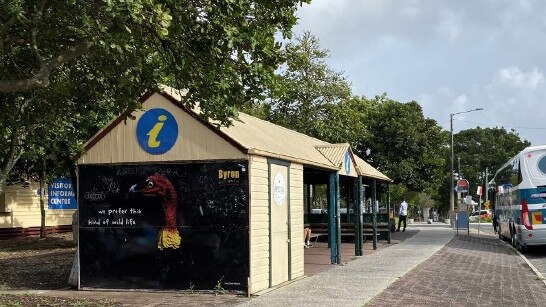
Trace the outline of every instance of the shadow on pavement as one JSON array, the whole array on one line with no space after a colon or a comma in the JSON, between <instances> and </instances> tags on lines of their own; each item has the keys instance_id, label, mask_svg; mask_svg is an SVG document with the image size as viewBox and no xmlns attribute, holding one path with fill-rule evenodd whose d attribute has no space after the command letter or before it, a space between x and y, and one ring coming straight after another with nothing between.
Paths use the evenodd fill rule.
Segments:
<instances>
[{"instance_id":1,"label":"shadow on pavement","mask_svg":"<svg viewBox=\"0 0 546 307\"><path fill-rule=\"evenodd\" d=\"M311 248L306 248L304 252L305 256L304 265L304 274L307 276L311 276L330 269L336 266L331 264L330 255L330 251L326 240L320 240ZM413 228L415 229L408 229L404 232L396 232L391 234L391 244L389 245L386 240L378 240L377 245L377 250L373 250L373 242L368 239L363 245L363 258L378 251L389 247L404 241L418 233L421 230ZM346 240L341 243L341 261L345 264L360 257L355 256L355 246L354 241Z\"/></svg>"}]
</instances>

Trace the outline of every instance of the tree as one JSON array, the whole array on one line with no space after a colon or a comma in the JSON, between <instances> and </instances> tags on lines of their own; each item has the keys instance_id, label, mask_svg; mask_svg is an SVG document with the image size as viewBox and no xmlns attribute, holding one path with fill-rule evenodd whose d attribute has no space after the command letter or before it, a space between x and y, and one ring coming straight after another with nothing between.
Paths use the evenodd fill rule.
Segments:
<instances>
[{"instance_id":1,"label":"tree","mask_svg":"<svg viewBox=\"0 0 546 307\"><path fill-rule=\"evenodd\" d=\"M477 186L485 186L485 171L487 167L490 173L489 180L493 179L495 172L506 162L526 147L530 146L530 142L521 139L514 130L508 131L502 128L478 128L463 130L454 135L454 148L456 163L462 176L469 181L471 190L470 194L474 195ZM460 159L460 166L457 164Z\"/></svg>"},{"instance_id":2,"label":"tree","mask_svg":"<svg viewBox=\"0 0 546 307\"><path fill-rule=\"evenodd\" d=\"M288 43L283 50L283 55L286 61L282 71L276 76L274 86L270 91L271 99L270 103L271 107L270 120L275 123L308 135L327 140L332 134L328 130L332 128L328 125L338 114L342 107L338 105L351 97L350 87L343 73L332 70L325 62L329 55L329 51L320 49L319 40L309 32L304 32L302 36L296 37L295 42Z\"/></svg>"},{"instance_id":3,"label":"tree","mask_svg":"<svg viewBox=\"0 0 546 307\"><path fill-rule=\"evenodd\" d=\"M417 203L416 201L416 206L420 212L421 212L424 219L428 219L429 215L429 214L428 210L434 207L435 203L431 196L432 195L426 194L428 193L420 192L418 196Z\"/></svg>"},{"instance_id":4,"label":"tree","mask_svg":"<svg viewBox=\"0 0 546 307\"><path fill-rule=\"evenodd\" d=\"M56 80L46 89L38 89L31 92L19 93L11 93L0 96L0 150L0 190L11 170L20 158L26 156L25 160L47 152L59 154L53 159L65 161L65 170L70 171L71 157L81 151L81 145L103 125L113 117L123 111L124 105L135 104L135 98L127 97L123 100L114 101L110 95L115 90L113 86L109 88L103 88L103 92L98 91L99 83L92 80L83 83L82 78L85 74L76 73L69 74L73 71L66 70L56 76ZM77 80L82 82L74 82L74 86L70 88L64 87L67 82ZM86 72L83 67L81 71Z\"/></svg>"},{"instance_id":5,"label":"tree","mask_svg":"<svg viewBox=\"0 0 546 307\"><path fill-rule=\"evenodd\" d=\"M22 177L40 182L40 191L45 191L45 184L55 177L60 176L71 176L73 182L76 183L75 166L72 157L81 151L83 142L87 139L116 114L120 111L115 103L93 103L93 91L84 91L83 87L92 85L92 83L76 87L73 92L57 88L56 83L49 90L40 90L27 99L17 99L13 102L21 111L10 115L8 103L0 100L0 111L6 110L5 114L9 114L10 116L0 116L0 123L9 130L19 132L17 138L9 139L17 145L10 147L17 149L16 155L12 156L17 161L10 171L0 173L3 182L11 172L11 178L17 180ZM45 206L43 194L40 194L41 224L40 236L45 238ZM5 150L10 148L9 144L0 147L0 162L3 162ZM61 99L66 103L55 105L48 102ZM0 146L4 140L0 138Z\"/></svg>"},{"instance_id":6,"label":"tree","mask_svg":"<svg viewBox=\"0 0 546 307\"><path fill-rule=\"evenodd\" d=\"M72 66L74 62L84 61L92 65L96 64L95 60L107 60L109 65L99 67L119 74L118 86L150 79L188 90L188 103L199 101L207 117L224 120L236 113L228 107L239 102L243 102L261 92L266 81L277 67L279 44L275 43L274 35L279 31L285 36L290 36L290 30L296 21L294 14L300 0L266 1L189 1L119 0L89 1L74 0L66 1L4 1L0 5L3 26L0 30L0 59L2 75L0 82L0 92L22 92L50 86L54 75L64 66ZM100 77L103 71L96 70L91 77Z\"/></svg>"},{"instance_id":7,"label":"tree","mask_svg":"<svg viewBox=\"0 0 546 307\"><path fill-rule=\"evenodd\" d=\"M329 106L326 118L322 122L321 128L317 137L333 143L350 143L353 148L358 148L363 146L363 140L369 139L372 133L366 123L370 109L374 106L365 97L353 96L350 98L342 101L334 105Z\"/></svg>"},{"instance_id":8,"label":"tree","mask_svg":"<svg viewBox=\"0 0 546 307\"><path fill-rule=\"evenodd\" d=\"M77 0L61 1L14 1L0 0L0 118L0 151L0 189L12 167L38 136L35 132L36 125L49 125L55 121L62 123L68 118L80 119L95 116L98 122L127 108L139 108L136 98L145 90L163 84L188 90L183 104L192 106L199 101L204 117L228 125L237 114L236 107L263 94L280 62L280 44L275 42L275 35L279 32L286 37L291 37L290 29L296 23L295 11L300 0L266 1L185 1L121 0L86 1ZM59 113L66 112L61 116L42 116L52 110ZM71 113L80 108L81 113Z\"/></svg>"},{"instance_id":9,"label":"tree","mask_svg":"<svg viewBox=\"0 0 546 307\"><path fill-rule=\"evenodd\" d=\"M430 194L434 194L443 176L444 154L448 153L445 147L447 138L435 121L424 117L420 107L415 101L403 104L380 95L372 99L351 95L350 85L347 81L345 75L330 68L325 61L329 57L329 52L320 48L318 39L306 31L301 37L297 37L293 43L289 43L283 51L287 63L276 77L275 87L271 90L270 113L270 120L275 123L317 138L334 143L348 142L358 154L399 183L406 185L413 192L426 189ZM260 106L258 114L263 114L263 104L254 104Z\"/></svg>"},{"instance_id":10,"label":"tree","mask_svg":"<svg viewBox=\"0 0 546 307\"><path fill-rule=\"evenodd\" d=\"M489 174L488 179L492 180L495 173L500 167L519 152L530 145L530 142L521 139L515 131L508 131L503 128L496 127L492 128L483 128L478 127L470 129L463 130L458 133L454 134L454 167L456 172L469 181L470 188L469 195L474 195L478 185L486 186L485 177L485 171L488 167ZM452 187L452 183L449 177L450 169L450 160L448 155L446 155L445 164L445 177L439 187L438 195L439 211L446 212L449 208L449 192Z\"/></svg>"},{"instance_id":11,"label":"tree","mask_svg":"<svg viewBox=\"0 0 546 307\"><path fill-rule=\"evenodd\" d=\"M444 158L447 154L447 136L441 129L435 121L424 117L421 108L417 102L402 103L388 98L385 94L370 100L370 104L364 124L370 133L359 141L356 147L356 152L380 170L384 172L396 183L404 184L411 191L426 191L430 194L434 194L443 177Z\"/></svg>"}]
</instances>

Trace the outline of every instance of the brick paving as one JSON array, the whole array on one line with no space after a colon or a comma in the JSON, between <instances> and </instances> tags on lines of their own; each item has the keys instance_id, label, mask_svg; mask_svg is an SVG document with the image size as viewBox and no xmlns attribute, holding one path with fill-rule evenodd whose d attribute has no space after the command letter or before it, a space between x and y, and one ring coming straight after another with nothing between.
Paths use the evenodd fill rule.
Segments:
<instances>
[{"instance_id":1,"label":"brick paving","mask_svg":"<svg viewBox=\"0 0 546 307\"><path fill-rule=\"evenodd\" d=\"M543 282L539 280L532 270L517 253L505 243L492 236L474 234L455 236L452 241L424 263L398 280L365 306L514 306L546 306L546 290Z\"/></svg>"},{"instance_id":2,"label":"brick paving","mask_svg":"<svg viewBox=\"0 0 546 307\"><path fill-rule=\"evenodd\" d=\"M230 306L249 301L249 298L242 295L235 295L230 293L218 295L207 293L170 292L168 291L163 292L125 291L106 291L94 290L90 291L62 290L50 291L0 291L0 293L31 293L42 296L73 298L80 298L107 299L111 301L120 303L124 306L145 306L149 307L172 306ZM305 272L306 276L310 276L338 267L330 264L330 253L326 242L319 241L313 248L305 249ZM347 263L354 259L354 242L342 242L342 262ZM406 232L393 233L392 237L391 246L402 242L420 231L417 229L410 229ZM364 245L364 257L368 256L389 246L385 241L379 240L377 246L377 250L372 250L372 243L369 239Z\"/></svg>"},{"instance_id":3,"label":"brick paving","mask_svg":"<svg viewBox=\"0 0 546 307\"><path fill-rule=\"evenodd\" d=\"M304 274L307 276L312 276L332 268L330 257L330 251L326 240L316 242L313 247L304 250L305 256ZM341 243L341 262L346 263L355 259L355 246L354 241L347 240ZM372 241L368 239L363 245L363 251L364 257L372 254L389 246L386 240L377 240L377 249L373 251L373 246ZM417 229L409 229L405 232L396 232L391 235L391 246L400 243L420 231Z\"/></svg>"},{"instance_id":4,"label":"brick paving","mask_svg":"<svg viewBox=\"0 0 546 307\"><path fill-rule=\"evenodd\" d=\"M393 283L431 257L452 240L454 232L443 225L437 225L441 227L416 227L396 235L404 236L413 235L405 240L362 257L358 257L343 266L335 266L328 270L271 291L245 302L240 306L261 306L265 307L304 306L361 306L386 289Z\"/></svg>"},{"instance_id":5,"label":"brick paving","mask_svg":"<svg viewBox=\"0 0 546 307\"><path fill-rule=\"evenodd\" d=\"M346 266L329 266L329 252L324 243L306 250L306 272L310 277L273 291L261 297L251 299L234 295L193 294L172 292L126 292L58 290L38 293L46 296L104 298L120 302L125 306L208 306L245 304L243 305L286 306L300 305L311 306L359 306L368 301L368 306L546 306L546 292L545 286L520 256L510 247L493 236L473 233L469 236L461 234L440 244L426 261L415 262L416 252L439 245L434 238L438 235L444 235L450 230L416 225L405 232L393 233L391 246L381 241L376 252L371 249L371 242L366 243L363 257L354 257L354 244L343 243L343 262L350 261ZM306 301L288 298L298 293L315 300ZM370 291L378 282L386 277L389 281L375 291ZM368 291L370 295L357 295ZM405 270L397 268L406 266Z\"/></svg>"}]
</instances>

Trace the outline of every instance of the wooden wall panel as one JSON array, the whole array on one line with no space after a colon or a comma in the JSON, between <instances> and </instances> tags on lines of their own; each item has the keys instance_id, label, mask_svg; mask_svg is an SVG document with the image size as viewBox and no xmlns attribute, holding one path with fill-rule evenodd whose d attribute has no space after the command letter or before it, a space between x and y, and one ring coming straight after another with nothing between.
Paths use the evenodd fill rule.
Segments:
<instances>
[{"instance_id":1,"label":"wooden wall panel","mask_svg":"<svg viewBox=\"0 0 546 307\"><path fill-rule=\"evenodd\" d=\"M290 169L290 205L291 239L291 268L292 274L291 279L293 279L304 275L304 250L303 227L304 226L303 219L304 206L303 201L303 165L292 163Z\"/></svg>"},{"instance_id":2,"label":"wooden wall panel","mask_svg":"<svg viewBox=\"0 0 546 307\"><path fill-rule=\"evenodd\" d=\"M39 197L36 193L38 186L36 183L27 188L23 188L17 185L11 186L5 186L3 189L4 193L0 196L4 201L1 209L7 214L2 214L0 221L0 228L8 228L21 227L25 228L32 227L39 227L41 224L41 219ZM46 189L44 200L46 208L46 226L72 225L72 215L75 210L51 210L47 208L47 191Z\"/></svg>"},{"instance_id":3,"label":"wooden wall panel","mask_svg":"<svg viewBox=\"0 0 546 307\"><path fill-rule=\"evenodd\" d=\"M269 215L268 170L267 159L262 157L252 156L249 161L250 177L250 246L250 280L249 291L252 293L269 288Z\"/></svg>"}]
</instances>

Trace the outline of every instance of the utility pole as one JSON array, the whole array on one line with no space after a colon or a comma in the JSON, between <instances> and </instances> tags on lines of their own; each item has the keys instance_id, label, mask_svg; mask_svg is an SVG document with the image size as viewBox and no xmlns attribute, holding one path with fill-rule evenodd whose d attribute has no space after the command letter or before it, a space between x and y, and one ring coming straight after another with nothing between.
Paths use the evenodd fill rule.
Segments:
<instances>
[{"instance_id":1,"label":"utility pole","mask_svg":"<svg viewBox=\"0 0 546 307\"><path fill-rule=\"evenodd\" d=\"M453 116L459 114L471 112L476 111L480 111L484 109L482 108L479 108L471 110L454 113L450 113L450 125L451 147L451 160L450 158L451 164L451 171L449 175L450 177L450 184L451 182L450 191L450 207L449 218L450 216L451 225L453 226L454 218L453 220L454 214L454 185L455 187L454 180L454 151L453 146L454 148L453 133Z\"/></svg>"},{"instance_id":2,"label":"utility pole","mask_svg":"<svg viewBox=\"0 0 546 307\"><path fill-rule=\"evenodd\" d=\"M485 201L488 202L488 196L489 192L488 194L489 189L488 182L489 182L488 177L489 173L488 171L488 167L486 167L485 176L485 183L484 187L485 193Z\"/></svg>"},{"instance_id":3,"label":"utility pole","mask_svg":"<svg viewBox=\"0 0 546 307\"><path fill-rule=\"evenodd\" d=\"M462 179L463 178L461 174L461 166L460 157L458 157L458 179Z\"/></svg>"},{"instance_id":4,"label":"utility pole","mask_svg":"<svg viewBox=\"0 0 546 307\"><path fill-rule=\"evenodd\" d=\"M450 207L449 216L450 220L452 220L453 210L454 212L454 160L453 139L453 113L451 113L450 116L450 126L451 148L451 157L450 162L451 160L450 166L451 164L450 181ZM452 224L453 226L453 221L451 221Z\"/></svg>"}]
</instances>

